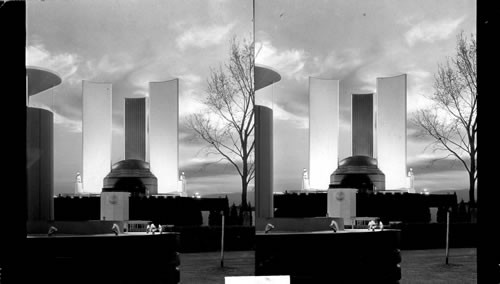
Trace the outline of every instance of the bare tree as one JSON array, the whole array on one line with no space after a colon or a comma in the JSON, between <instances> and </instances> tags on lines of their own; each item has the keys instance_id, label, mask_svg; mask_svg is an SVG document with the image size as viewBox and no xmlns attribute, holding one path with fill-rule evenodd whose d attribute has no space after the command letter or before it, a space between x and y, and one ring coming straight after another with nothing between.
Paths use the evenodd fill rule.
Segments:
<instances>
[{"instance_id":1,"label":"bare tree","mask_svg":"<svg viewBox=\"0 0 500 284\"><path fill-rule=\"evenodd\" d=\"M476 54L476 42L474 34L469 39L461 33L457 38L457 54L452 58L448 58L444 64L439 64L437 74L435 74L434 94L429 97L435 103L431 108L418 110L413 120L421 129L423 135L432 137L434 141L431 145L434 151L444 151L449 153L445 158L452 156L459 160L465 168L469 177L469 198L471 206L475 204L475 191L477 176L477 81Z\"/></svg>"},{"instance_id":2,"label":"bare tree","mask_svg":"<svg viewBox=\"0 0 500 284\"><path fill-rule=\"evenodd\" d=\"M208 80L207 97L204 103L207 108L207 112L194 114L188 120L189 127L203 140L209 144L206 149L208 154L215 154L221 156L220 161L224 160L230 163L235 168L241 179L242 201L242 206L247 207L247 191L249 183L254 177L255 173L253 152L255 147L254 134L254 110L255 97L253 80L254 76L254 45L244 40L241 44L234 38L231 43L229 62L216 69L210 69L210 76Z\"/></svg>"}]
</instances>

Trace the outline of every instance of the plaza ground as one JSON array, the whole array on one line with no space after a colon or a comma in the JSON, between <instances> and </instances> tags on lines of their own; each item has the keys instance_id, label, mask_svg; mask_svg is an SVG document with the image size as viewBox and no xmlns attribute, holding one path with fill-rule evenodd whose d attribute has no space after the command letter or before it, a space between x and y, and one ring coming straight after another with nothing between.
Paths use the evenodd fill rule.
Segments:
<instances>
[{"instance_id":1,"label":"plaza ground","mask_svg":"<svg viewBox=\"0 0 500 284\"><path fill-rule=\"evenodd\" d=\"M449 255L449 265L445 264L445 249L419 250L409 250L401 252L402 258L401 266L402 268L402 278L400 283L477 283L477 265L476 267L477 256L475 248L451 248ZM185 284L196 283L205 283L209 284L216 283L224 284L224 276L245 276L254 275L254 251L230 251L224 253L224 267L221 267L220 256L220 252L190 253L185 253L181 254L181 283Z\"/></svg>"}]
</instances>

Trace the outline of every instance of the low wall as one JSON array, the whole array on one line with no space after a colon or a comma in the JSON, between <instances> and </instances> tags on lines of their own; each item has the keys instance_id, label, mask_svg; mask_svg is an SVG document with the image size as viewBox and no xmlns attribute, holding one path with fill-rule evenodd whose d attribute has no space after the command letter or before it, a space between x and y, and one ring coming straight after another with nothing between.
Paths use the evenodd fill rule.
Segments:
<instances>
[{"instance_id":1,"label":"low wall","mask_svg":"<svg viewBox=\"0 0 500 284\"><path fill-rule=\"evenodd\" d=\"M95 236L83 235L55 236L28 236L23 245L24 250L19 252L23 257L24 270L23 279L18 279L19 283L169 283L180 283L180 274L178 269L180 262L178 251L179 235L174 233L152 234L123 234L116 236L112 234Z\"/></svg>"},{"instance_id":2,"label":"low wall","mask_svg":"<svg viewBox=\"0 0 500 284\"><path fill-rule=\"evenodd\" d=\"M322 231L329 230L329 226L333 220L335 220L340 230L344 230L344 223L342 218L328 217L316 217L312 218L258 218L256 221L256 231L264 231L267 224L269 223L274 226L273 230L279 231L302 232Z\"/></svg>"},{"instance_id":3,"label":"low wall","mask_svg":"<svg viewBox=\"0 0 500 284\"><path fill-rule=\"evenodd\" d=\"M129 199L129 220L150 220L155 224L184 226L199 225L203 225L202 211L211 211L215 212L211 225L220 222L220 211L224 211L227 218L229 211L228 198L203 198L199 199L186 197L160 196L138 197L132 195ZM54 219L58 221L76 221L97 220L101 219L100 209L101 203L100 196L85 196L63 196L54 198Z\"/></svg>"},{"instance_id":4,"label":"low wall","mask_svg":"<svg viewBox=\"0 0 500 284\"><path fill-rule=\"evenodd\" d=\"M260 232L256 233L256 249L255 253L256 265L255 271L256 275L290 275L292 284L305 283L397 283L401 278L401 269L398 265L401 261L400 248L400 230L385 230L376 232L362 231L353 232L345 231L338 233L329 232L305 233L272 233L265 234Z\"/></svg>"},{"instance_id":5,"label":"low wall","mask_svg":"<svg viewBox=\"0 0 500 284\"><path fill-rule=\"evenodd\" d=\"M107 234L112 233L112 228L113 224L117 224L120 228L120 232L124 232L125 221L109 221L91 220L89 221L39 221L27 222L27 230L28 234L47 234L51 225L58 229L56 234L67 234L84 235Z\"/></svg>"}]
</instances>

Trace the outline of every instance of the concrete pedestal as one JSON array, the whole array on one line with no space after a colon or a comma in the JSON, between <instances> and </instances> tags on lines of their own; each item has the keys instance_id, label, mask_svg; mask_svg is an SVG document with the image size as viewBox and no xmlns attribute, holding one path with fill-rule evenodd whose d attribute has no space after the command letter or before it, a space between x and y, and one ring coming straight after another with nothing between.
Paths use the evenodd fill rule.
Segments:
<instances>
[{"instance_id":1,"label":"concrete pedestal","mask_svg":"<svg viewBox=\"0 0 500 284\"><path fill-rule=\"evenodd\" d=\"M356 216L356 197L357 189L347 188L332 188L328 189L327 198L327 213L329 217L339 217L344 219L344 224L348 225L352 225L352 218Z\"/></svg>"},{"instance_id":2,"label":"concrete pedestal","mask_svg":"<svg viewBox=\"0 0 500 284\"><path fill-rule=\"evenodd\" d=\"M129 197L130 193L126 192L101 192L101 220L108 220L121 221L129 219Z\"/></svg>"},{"instance_id":3,"label":"concrete pedestal","mask_svg":"<svg viewBox=\"0 0 500 284\"><path fill-rule=\"evenodd\" d=\"M209 217L210 211L201 211L202 215L202 226L209 226Z\"/></svg>"},{"instance_id":4,"label":"concrete pedestal","mask_svg":"<svg viewBox=\"0 0 500 284\"><path fill-rule=\"evenodd\" d=\"M431 218L430 223L437 223L437 216L438 208L433 207L429 208L430 210L430 216Z\"/></svg>"}]
</instances>

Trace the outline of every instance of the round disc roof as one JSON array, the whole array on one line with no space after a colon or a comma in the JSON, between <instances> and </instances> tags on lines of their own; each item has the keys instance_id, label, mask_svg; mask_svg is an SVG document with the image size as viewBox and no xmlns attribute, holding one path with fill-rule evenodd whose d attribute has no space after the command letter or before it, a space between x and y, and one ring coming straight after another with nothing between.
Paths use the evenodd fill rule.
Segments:
<instances>
[{"instance_id":1,"label":"round disc roof","mask_svg":"<svg viewBox=\"0 0 500 284\"><path fill-rule=\"evenodd\" d=\"M33 67L27 67L28 87L28 95L30 96L35 95L42 92L54 87L62 83L61 77L54 72L38 67Z\"/></svg>"},{"instance_id":2,"label":"round disc roof","mask_svg":"<svg viewBox=\"0 0 500 284\"><path fill-rule=\"evenodd\" d=\"M268 67L260 66L255 66L254 73L254 87L256 91L272 84L277 82L281 80L281 77L279 73L275 71Z\"/></svg>"}]
</instances>

